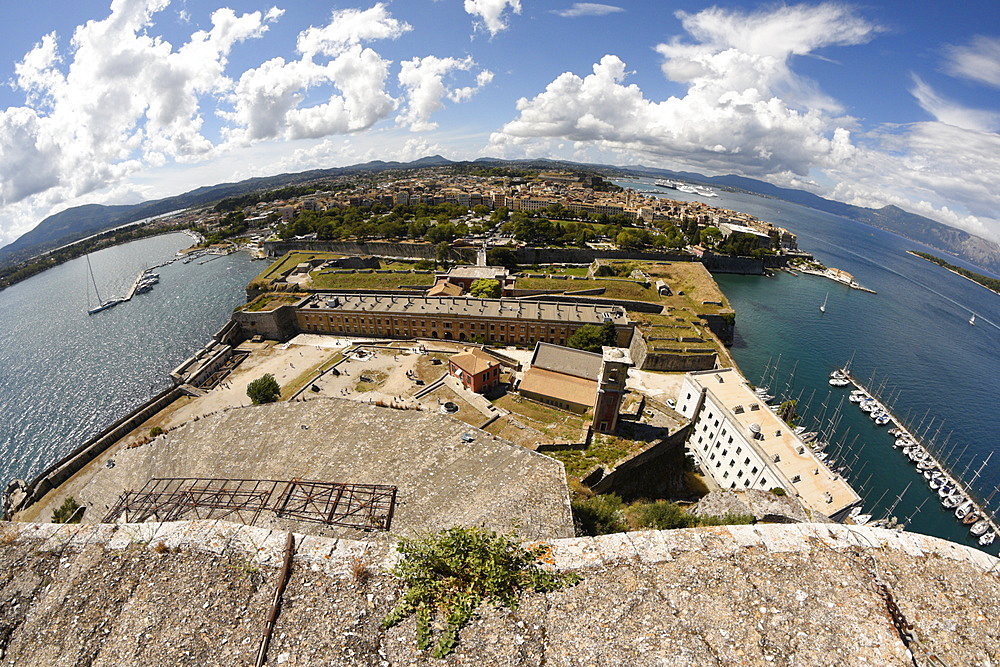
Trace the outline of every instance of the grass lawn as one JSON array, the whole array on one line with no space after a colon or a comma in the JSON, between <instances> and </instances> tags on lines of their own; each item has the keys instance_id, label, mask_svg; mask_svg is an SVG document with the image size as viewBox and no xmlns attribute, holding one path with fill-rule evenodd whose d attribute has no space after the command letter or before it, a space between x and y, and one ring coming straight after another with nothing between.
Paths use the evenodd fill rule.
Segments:
<instances>
[{"instance_id":1,"label":"grass lawn","mask_svg":"<svg viewBox=\"0 0 1000 667\"><path fill-rule=\"evenodd\" d=\"M273 310L283 305L289 304L293 304L302 299L304 295L296 295L281 293L265 293L246 306L244 310L253 312L254 311Z\"/></svg>"},{"instance_id":2,"label":"grass lawn","mask_svg":"<svg viewBox=\"0 0 1000 667\"><path fill-rule=\"evenodd\" d=\"M533 401L522 399L515 394L508 393L493 401L493 405L510 412L521 422L542 433L544 437L538 442L573 442L578 440L585 425L588 421L586 417L553 408Z\"/></svg>"},{"instance_id":3,"label":"grass lawn","mask_svg":"<svg viewBox=\"0 0 1000 667\"><path fill-rule=\"evenodd\" d=\"M661 298L654 289L645 287L638 282L630 281L592 279L588 280L562 280L551 278L530 278L518 277L515 285L516 289L570 291L587 290L601 288L605 290L601 296L608 298L643 301L661 303Z\"/></svg>"},{"instance_id":4,"label":"grass lawn","mask_svg":"<svg viewBox=\"0 0 1000 667\"><path fill-rule=\"evenodd\" d=\"M388 374L382 371L376 370L365 370L360 372L361 374L359 380L355 386L354 391L361 393L375 390L381 387L388 378Z\"/></svg>"},{"instance_id":5,"label":"grass lawn","mask_svg":"<svg viewBox=\"0 0 1000 667\"><path fill-rule=\"evenodd\" d=\"M597 465L609 467L631 453L645 447L647 442L626 440L617 437L595 434L589 447L584 450L569 450L545 452L545 454L562 461L565 465L568 476L578 479Z\"/></svg>"},{"instance_id":6,"label":"grass lawn","mask_svg":"<svg viewBox=\"0 0 1000 667\"><path fill-rule=\"evenodd\" d=\"M289 270L300 263L309 261L313 259L330 259L344 256L340 253L331 253L321 252L317 253L289 252L284 255L255 277L251 282L260 281L269 281L280 277L282 273Z\"/></svg>"},{"instance_id":7,"label":"grass lawn","mask_svg":"<svg viewBox=\"0 0 1000 667\"><path fill-rule=\"evenodd\" d=\"M322 272L311 274L312 283L311 288L316 289L332 290L341 289L398 289L402 285L433 285L434 279L434 274L412 273L334 273Z\"/></svg>"}]
</instances>

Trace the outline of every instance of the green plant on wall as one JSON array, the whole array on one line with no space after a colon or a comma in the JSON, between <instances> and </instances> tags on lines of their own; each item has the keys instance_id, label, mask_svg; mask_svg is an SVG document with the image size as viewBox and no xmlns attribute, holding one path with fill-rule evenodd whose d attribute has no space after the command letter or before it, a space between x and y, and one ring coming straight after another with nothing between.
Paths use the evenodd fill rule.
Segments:
<instances>
[{"instance_id":1,"label":"green plant on wall","mask_svg":"<svg viewBox=\"0 0 1000 667\"><path fill-rule=\"evenodd\" d=\"M459 632L483 602L489 602L513 608L517 606L520 591L551 591L579 582L579 576L572 573L551 573L540 568L537 563L546 550L545 546L523 549L513 537L478 528L455 528L415 539L401 538L397 548L403 557L392 572L406 584L406 590L394 609L383 621L383 628L392 627L412 615L416 616L417 647L423 651L431 646L433 617L441 616L446 624L431 654L436 658L442 658L451 652L457 644Z\"/></svg>"}]
</instances>

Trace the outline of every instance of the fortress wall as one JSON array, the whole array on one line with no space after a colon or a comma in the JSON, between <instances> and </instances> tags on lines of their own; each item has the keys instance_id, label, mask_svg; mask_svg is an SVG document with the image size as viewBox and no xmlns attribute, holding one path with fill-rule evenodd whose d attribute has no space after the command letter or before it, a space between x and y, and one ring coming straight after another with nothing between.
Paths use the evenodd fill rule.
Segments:
<instances>
[{"instance_id":1,"label":"fortress wall","mask_svg":"<svg viewBox=\"0 0 1000 667\"><path fill-rule=\"evenodd\" d=\"M565 667L582 664L674 665L713 664L826 666L931 664L931 653L943 664L996 664L1000 657L1000 582L997 559L969 547L911 533L827 524L760 524L666 531L648 531L545 541L547 567L580 572L580 583L560 591L522 595L516 610L483 605L460 633L455 653L442 662L416 649L413 618L386 630L381 625L403 591L388 571L400 558L390 542L341 540L296 535L291 569L265 664L414 665L465 664ZM0 526L0 567L10 575L0 580L0 602L4 609L3 658L14 664L254 664L284 557L287 533L218 522L202 521L155 524L89 525L11 524ZM907 648L893 624L882 585L920 641ZM365 578L355 576L356 562L366 569Z\"/></svg>"}]
</instances>

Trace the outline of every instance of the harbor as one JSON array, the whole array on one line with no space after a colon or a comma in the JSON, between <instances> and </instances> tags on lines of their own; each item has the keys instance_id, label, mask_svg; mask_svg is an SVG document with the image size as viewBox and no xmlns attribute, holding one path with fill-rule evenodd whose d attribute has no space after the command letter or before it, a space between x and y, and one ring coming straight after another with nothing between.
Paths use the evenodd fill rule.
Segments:
<instances>
[{"instance_id":1,"label":"harbor","mask_svg":"<svg viewBox=\"0 0 1000 667\"><path fill-rule=\"evenodd\" d=\"M987 498L977 498L972 485L978 478L989 462L992 452L985 458L968 484L962 479L971 467L971 462L961 473L947 464L945 453L947 442L939 448L934 445L934 439L919 435L922 424L915 427L908 425L892 411L891 406L878 398L878 390L868 388L861 380L851 373L849 363L831 374L830 385L836 387L854 387L849 400L870 416L877 426L889 426L889 434L895 438L892 448L899 450L917 469L939 499L943 508L953 513L956 520L969 527L969 538L983 547L992 545L1000 529L993 513L988 506L996 491Z\"/></svg>"}]
</instances>

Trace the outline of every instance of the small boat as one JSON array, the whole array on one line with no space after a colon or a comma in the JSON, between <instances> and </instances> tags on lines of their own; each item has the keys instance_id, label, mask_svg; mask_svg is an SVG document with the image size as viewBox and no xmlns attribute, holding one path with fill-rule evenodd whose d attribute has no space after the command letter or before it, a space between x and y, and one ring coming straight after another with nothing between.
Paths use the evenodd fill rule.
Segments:
<instances>
[{"instance_id":1,"label":"small boat","mask_svg":"<svg viewBox=\"0 0 1000 667\"><path fill-rule=\"evenodd\" d=\"M828 291L823 302L820 307L820 311L825 314L828 297Z\"/></svg>"},{"instance_id":2,"label":"small boat","mask_svg":"<svg viewBox=\"0 0 1000 667\"><path fill-rule=\"evenodd\" d=\"M887 414L883 413L874 418L875 425L879 426L883 426L889 423L891 419Z\"/></svg>"},{"instance_id":3,"label":"small boat","mask_svg":"<svg viewBox=\"0 0 1000 667\"><path fill-rule=\"evenodd\" d=\"M830 373L829 377L832 379L848 379L844 373L841 369L836 369Z\"/></svg>"},{"instance_id":4,"label":"small boat","mask_svg":"<svg viewBox=\"0 0 1000 667\"><path fill-rule=\"evenodd\" d=\"M960 494L959 492L954 495L949 496L942 501L942 505L947 509L955 509L966 501L965 497Z\"/></svg>"},{"instance_id":5,"label":"small boat","mask_svg":"<svg viewBox=\"0 0 1000 667\"><path fill-rule=\"evenodd\" d=\"M993 543L995 537L995 533L991 531L991 532L986 533L980 537L979 542L980 546L987 546Z\"/></svg>"},{"instance_id":6,"label":"small boat","mask_svg":"<svg viewBox=\"0 0 1000 667\"><path fill-rule=\"evenodd\" d=\"M897 437L903 434L903 430L902 432L898 427L895 427L888 430L887 433L893 437Z\"/></svg>"},{"instance_id":7,"label":"small boat","mask_svg":"<svg viewBox=\"0 0 1000 667\"><path fill-rule=\"evenodd\" d=\"M943 484L938 490L938 494L942 499L949 496L956 491L955 487L950 484Z\"/></svg>"},{"instance_id":8,"label":"small boat","mask_svg":"<svg viewBox=\"0 0 1000 667\"><path fill-rule=\"evenodd\" d=\"M964 525L971 525L975 523L980 517L978 512L972 511L961 520Z\"/></svg>"},{"instance_id":9,"label":"small boat","mask_svg":"<svg viewBox=\"0 0 1000 667\"><path fill-rule=\"evenodd\" d=\"M970 318L969 320L969 324L974 326L975 324L975 314L973 313Z\"/></svg>"},{"instance_id":10,"label":"small boat","mask_svg":"<svg viewBox=\"0 0 1000 667\"><path fill-rule=\"evenodd\" d=\"M837 387L843 387L848 385L851 383L847 379L841 378L831 378L829 381L829 385Z\"/></svg>"},{"instance_id":11,"label":"small boat","mask_svg":"<svg viewBox=\"0 0 1000 667\"><path fill-rule=\"evenodd\" d=\"M860 405L861 410L866 413L870 413L876 409L876 405L875 401L871 400L862 401Z\"/></svg>"},{"instance_id":12,"label":"small boat","mask_svg":"<svg viewBox=\"0 0 1000 667\"><path fill-rule=\"evenodd\" d=\"M957 519L962 520L975 508L971 500L961 504L955 510L955 515Z\"/></svg>"},{"instance_id":13,"label":"small boat","mask_svg":"<svg viewBox=\"0 0 1000 667\"><path fill-rule=\"evenodd\" d=\"M943 477L932 477L929 483L929 487L933 490L937 491L944 483Z\"/></svg>"},{"instance_id":14,"label":"small boat","mask_svg":"<svg viewBox=\"0 0 1000 667\"><path fill-rule=\"evenodd\" d=\"M970 529L970 533L974 536L980 536L984 534L989 528L989 523L987 519L982 519L973 524Z\"/></svg>"},{"instance_id":15,"label":"small boat","mask_svg":"<svg viewBox=\"0 0 1000 667\"><path fill-rule=\"evenodd\" d=\"M923 471L930 472L936 468L936 464L932 461L925 460L917 463L917 469Z\"/></svg>"}]
</instances>

